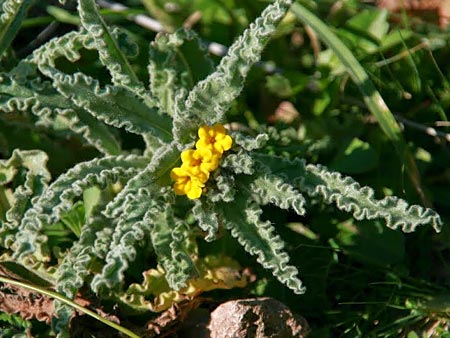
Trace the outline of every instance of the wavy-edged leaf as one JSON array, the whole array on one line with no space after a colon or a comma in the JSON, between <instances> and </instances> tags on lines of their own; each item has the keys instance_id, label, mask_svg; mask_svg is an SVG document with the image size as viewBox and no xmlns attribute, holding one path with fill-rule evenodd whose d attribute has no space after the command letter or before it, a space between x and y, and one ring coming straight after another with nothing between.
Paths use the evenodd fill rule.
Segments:
<instances>
[{"instance_id":1,"label":"wavy-edged leaf","mask_svg":"<svg viewBox=\"0 0 450 338\"><path fill-rule=\"evenodd\" d=\"M170 243L171 255L170 257L175 264L175 269L171 266L169 270L166 269L166 265L172 263L161 261L157 252L158 260L160 261L166 272L166 278L170 286L176 290L178 290L187 284L184 282L196 274L195 268L192 257L198 255L196 243L193 243L192 234L190 229L185 222L179 219L175 218L175 222L171 226L170 231L172 238L172 242Z\"/></svg>"},{"instance_id":2,"label":"wavy-edged leaf","mask_svg":"<svg viewBox=\"0 0 450 338\"><path fill-rule=\"evenodd\" d=\"M54 88L65 97L72 101L76 106L85 110L98 119L109 125L119 128L124 128L130 132L140 134L150 133L165 141L170 141L172 137L172 122L169 116L160 114L156 108L151 108L145 103L132 91L124 87L105 85L103 88L97 80L82 73L66 74L55 68L55 59L62 57L72 62L76 61L80 58L79 49L84 48L91 49L95 48L95 42L87 34L72 32L61 37L55 38L39 48L35 50L29 61L37 64L40 71L51 79Z\"/></svg>"},{"instance_id":3,"label":"wavy-edged leaf","mask_svg":"<svg viewBox=\"0 0 450 338\"><path fill-rule=\"evenodd\" d=\"M161 265L165 272L165 276L169 286L177 291L187 286L187 281L191 276L193 269L193 263L184 244L184 239L187 232L183 223L175 220L171 207L163 210L156 210L153 214L153 219L154 225L151 230L151 238L158 261Z\"/></svg>"},{"instance_id":4,"label":"wavy-edged leaf","mask_svg":"<svg viewBox=\"0 0 450 338\"><path fill-rule=\"evenodd\" d=\"M269 138L268 134L264 133L259 134L255 137L249 137L244 135L244 134L238 132L236 133L232 133L231 135L236 145L237 145L247 151L250 151L262 148L267 142Z\"/></svg>"},{"instance_id":5,"label":"wavy-edged leaf","mask_svg":"<svg viewBox=\"0 0 450 338\"><path fill-rule=\"evenodd\" d=\"M235 186L235 180L234 176L224 172L223 172L215 177L215 185L212 185L211 189L208 189L207 193L207 197L209 201L216 202L222 201L225 202L230 202L234 200L236 191L239 190Z\"/></svg>"},{"instance_id":6,"label":"wavy-edged leaf","mask_svg":"<svg viewBox=\"0 0 450 338\"><path fill-rule=\"evenodd\" d=\"M306 201L300 192L291 185L285 182L282 178L275 175L266 173L256 177L249 186L251 192L258 204L266 205L271 203L284 210L292 209L299 215L304 215L306 211L305 212L304 206Z\"/></svg>"},{"instance_id":7,"label":"wavy-edged leaf","mask_svg":"<svg viewBox=\"0 0 450 338\"><path fill-rule=\"evenodd\" d=\"M36 124L41 126L50 127L58 131L66 128L71 130L74 134L79 134L91 145L95 147L104 154L112 155L116 155L120 153L120 145L116 139L106 126L100 124L97 120L84 110L79 108L59 94L48 82L36 80L19 83L14 77L7 74L1 74L0 85L0 111L7 113L11 113L19 111L30 112L40 118Z\"/></svg>"},{"instance_id":8,"label":"wavy-edged leaf","mask_svg":"<svg viewBox=\"0 0 450 338\"><path fill-rule=\"evenodd\" d=\"M47 165L48 158L47 154L39 150L22 151L15 149L11 158L6 165L8 166L12 164L17 168L19 165L27 170L24 183L15 189L13 196L14 204L11 209L7 212L6 216L8 221L18 224L25 211L31 204L34 198L43 194L51 177L46 165Z\"/></svg>"},{"instance_id":9,"label":"wavy-edged leaf","mask_svg":"<svg viewBox=\"0 0 450 338\"><path fill-rule=\"evenodd\" d=\"M18 257L30 253L43 250L42 246L45 242L45 236L41 236L41 231L44 224L53 224L60 218L62 213L68 211L73 205L75 198L79 197L86 188L96 185L100 187L104 187L108 184L118 181L126 181L135 175L141 169L146 165L148 159L146 158L134 155L126 156L111 156L80 163L63 174L48 187L45 192L38 200L33 203L33 207L26 212L19 227L19 231L16 235L15 247L15 256ZM46 256L41 252L42 257Z\"/></svg>"},{"instance_id":10,"label":"wavy-edged leaf","mask_svg":"<svg viewBox=\"0 0 450 338\"><path fill-rule=\"evenodd\" d=\"M142 245L145 237L149 238L150 231L153 225L152 214L152 209L157 207L158 203L163 203L155 192L148 189L142 188L135 194L129 197L124 204L123 212L115 224L110 242L106 243L107 249L105 259L105 264L102 269L101 273L96 275L91 282L91 288L98 293L112 292L120 290L124 283L124 273L129 267L130 263L136 259L137 249Z\"/></svg>"},{"instance_id":11,"label":"wavy-edged leaf","mask_svg":"<svg viewBox=\"0 0 450 338\"><path fill-rule=\"evenodd\" d=\"M8 248L12 244L14 235L25 212L31 207L32 201L41 196L43 192L46 188L51 177L46 165L48 160L47 154L39 150L33 150L23 151L15 149L9 160L0 160L0 181L2 185L8 184L17 177L24 176L23 182L15 188L10 197L7 201L1 201L2 205L6 210L6 221L1 221L0 232L0 239L3 246ZM6 192L1 186L3 196Z\"/></svg>"},{"instance_id":12,"label":"wavy-edged leaf","mask_svg":"<svg viewBox=\"0 0 450 338\"><path fill-rule=\"evenodd\" d=\"M87 276L93 272L90 268L92 261L102 256L102 246L99 244L98 239L105 240L110 244L110 236L104 236L106 227L110 229L114 226L113 222L102 215L99 211L104 207L108 200L109 191L100 189L96 187L89 190L85 190L83 197L84 213L83 224L79 238L72 246L62 262L58 267L58 278L56 286L58 292L63 294L69 298L73 298L77 292L83 285ZM93 189L96 191L94 201L92 201L92 193Z\"/></svg>"},{"instance_id":13,"label":"wavy-edged leaf","mask_svg":"<svg viewBox=\"0 0 450 338\"><path fill-rule=\"evenodd\" d=\"M97 237L97 232L101 230L105 224L97 219L92 218L82 229L81 235L78 241L73 245L68 253L64 258L62 262L58 267L58 278L56 284L56 291L72 299L85 282L86 278L91 272L89 267L95 257L95 241ZM67 327L74 310L61 302L55 302L55 318L53 323L54 327L60 328L63 332Z\"/></svg>"},{"instance_id":14,"label":"wavy-edged leaf","mask_svg":"<svg viewBox=\"0 0 450 338\"><path fill-rule=\"evenodd\" d=\"M125 201L125 205L122 209L125 216L120 219L114 231L112 243L106 256L106 263L100 275L95 276L91 284L92 288L98 292L103 289L113 289L123 285L125 272L129 266L129 262L135 260L137 243L142 242L145 235L149 233L159 262L164 267L170 285L175 288L180 288L190 275L188 272L192 270L192 263L183 245L185 233L182 225L174 219L171 208L160 210L167 201L161 201L157 196L162 194L152 189L156 195L144 187L138 190L138 194L128 195Z\"/></svg>"},{"instance_id":15,"label":"wavy-edged leaf","mask_svg":"<svg viewBox=\"0 0 450 338\"><path fill-rule=\"evenodd\" d=\"M19 66L23 68L26 64L33 63L37 65L45 65L53 67L55 66L55 60L58 58L64 58L71 62L75 62L80 59L80 51L82 48L93 49L95 45L91 36L82 32L73 31L64 35L52 39L40 47L33 51L32 55L26 59L26 63L22 62Z\"/></svg>"},{"instance_id":16,"label":"wavy-edged leaf","mask_svg":"<svg viewBox=\"0 0 450 338\"><path fill-rule=\"evenodd\" d=\"M173 143L164 145L155 153L145 169L141 170L136 176L129 180L127 184L117 196L107 206L104 212L106 216L113 218L117 217L122 213L128 199L132 199L135 194L141 189L150 187L156 184L160 186L167 186L170 182L169 172L179 161L179 153Z\"/></svg>"},{"instance_id":17,"label":"wavy-edged leaf","mask_svg":"<svg viewBox=\"0 0 450 338\"><path fill-rule=\"evenodd\" d=\"M198 272L198 276L187 281L187 286L177 291L171 289L166 279L165 273L161 268L148 270L143 273L144 279L142 284L131 284L127 291L120 299L128 305L138 311L149 311L158 312L166 310L175 303L179 303L197 296L204 292L216 289L230 289L236 287L244 287L248 284L246 276L239 273L241 268L238 263L229 257L219 256L206 256L195 261L196 269Z\"/></svg>"},{"instance_id":18,"label":"wavy-edged leaf","mask_svg":"<svg viewBox=\"0 0 450 338\"><path fill-rule=\"evenodd\" d=\"M282 283L298 294L304 293L305 289L298 277L298 270L293 266L289 265L289 256L283 249L285 244L280 237L275 233L275 229L269 221L263 222L260 218L262 211L257 204L250 201L250 196L242 191L239 191L233 203L221 203L220 208L220 212L223 219L224 227L230 231L232 236L237 239L247 252L257 257L257 261L265 268L271 270L274 276Z\"/></svg>"},{"instance_id":19,"label":"wavy-edged leaf","mask_svg":"<svg viewBox=\"0 0 450 338\"><path fill-rule=\"evenodd\" d=\"M0 56L7 49L14 38L19 29L24 18L27 10L33 1L29 0L2 0L0 4Z\"/></svg>"},{"instance_id":20,"label":"wavy-edged leaf","mask_svg":"<svg viewBox=\"0 0 450 338\"><path fill-rule=\"evenodd\" d=\"M394 196L389 196L379 200L375 199L373 189L369 187L362 187L350 177L342 175L336 172L330 172L325 166L308 164L305 168L305 175L299 181L298 185L300 190L304 191L313 197L320 196L325 203L334 204L340 209L352 213L356 220L367 219L384 219L388 227L394 229L400 228L405 232L414 232L417 226L431 224L438 233L442 225L442 221L437 213L431 209L416 205L409 205L406 201Z\"/></svg>"},{"instance_id":21,"label":"wavy-edged leaf","mask_svg":"<svg viewBox=\"0 0 450 338\"><path fill-rule=\"evenodd\" d=\"M231 103L240 93L243 87L245 79L252 65L259 61L263 48L276 29L276 25L280 21L291 4L291 0L276 0L274 3L266 7L260 16L243 33L232 45L229 49L227 55L223 57L215 72L211 74L205 79L199 82L190 92L185 102L181 106L176 107L179 112L181 119L184 120L187 126L191 125L193 120L197 122L197 125L204 124L211 125L222 120ZM192 130L187 130L183 133L192 132Z\"/></svg>"},{"instance_id":22,"label":"wavy-edged leaf","mask_svg":"<svg viewBox=\"0 0 450 338\"><path fill-rule=\"evenodd\" d=\"M181 92L185 95L198 81L202 80L213 71L213 64L208 54L207 48L204 46L194 31L182 28L171 34L161 33L157 35L155 41L150 45L149 54L149 63L150 89L153 95L158 101L158 105L162 111L174 116L175 96Z\"/></svg>"},{"instance_id":23,"label":"wavy-edged leaf","mask_svg":"<svg viewBox=\"0 0 450 338\"><path fill-rule=\"evenodd\" d=\"M394 229L400 228L405 232L415 231L416 227L422 225L432 225L436 231L440 231L442 224L440 217L434 210L417 205L410 205L400 198L388 196L380 200L375 199L373 189L369 187L362 187L350 177L328 170L325 166L308 164L303 160L297 160L291 161L285 158L258 154L258 159L278 175L284 176L298 189L312 197L316 197L329 204L334 204L341 210L351 213L355 219L384 219L388 227Z\"/></svg>"},{"instance_id":24,"label":"wavy-edged leaf","mask_svg":"<svg viewBox=\"0 0 450 338\"><path fill-rule=\"evenodd\" d=\"M64 74L53 68L41 66L40 68L43 73L52 78L54 87L63 95L68 98L77 106L86 110L93 116L106 124L119 128L123 128L129 132L139 134L144 134L149 133L154 135L165 141L170 141L172 137L171 129L173 124L168 116L159 114L156 109L150 108L142 101L137 98L134 93L125 88L107 85L102 88L98 81L82 73L76 73L72 75Z\"/></svg>"},{"instance_id":25,"label":"wavy-edged leaf","mask_svg":"<svg viewBox=\"0 0 450 338\"><path fill-rule=\"evenodd\" d=\"M254 162L251 156L247 152L242 149L238 149L240 150L236 153L227 154L222 161L220 166L223 168L226 168L232 171L236 174L243 174L250 175L254 173Z\"/></svg>"},{"instance_id":26,"label":"wavy-edged leaf","mask_svg":"<svg viewBox=\"0 0 450 338\"><path fill-rule=\"evenodd\" d=\"M219 222L217 213L214 211L214 207L206 201L202 201L198 199L194 201L195 205L192 209L192 213L200 228L207 233L205 240L209 242L214 240L217 232L219 228Z\"/></svg>"},{"instance_id":27,"label":"wavy-edged leaf","mask_svg":"<svg viewBox=\"0 0 450 338\"><path fill-rule=\"evenodd\" d=\"M113 84L123 86L135 93L150 107L154 106L153 100L148 94L144 86L138 78L132 68L123 52L120 50L119 46L112 33L100 15L94 0L78 0L78 9L82 25L94 39L95 47L99 53L99 58L103 65L107 67L111 75Z\"/></svg>"}]
</instances>

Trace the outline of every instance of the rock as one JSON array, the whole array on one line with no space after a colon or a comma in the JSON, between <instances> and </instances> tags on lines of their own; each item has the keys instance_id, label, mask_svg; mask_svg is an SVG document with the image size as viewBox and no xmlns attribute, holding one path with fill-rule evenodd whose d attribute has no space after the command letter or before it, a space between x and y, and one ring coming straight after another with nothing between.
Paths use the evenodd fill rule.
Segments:
<instances>
[{"instance_id":1,"label":"rock","mask_svg":"<svg viewBox=\"0 0 450 338\"><path fill-rule=\"evenodd\" d=\"M208 326L211 338L272 338L305 337L309 330L309 326L304 318L291 312L289 308L280 302L272 298L264 297L265 298L247 299L229 301L218 306L211 314L211 319Z\"/></svg>"}]
</instances>

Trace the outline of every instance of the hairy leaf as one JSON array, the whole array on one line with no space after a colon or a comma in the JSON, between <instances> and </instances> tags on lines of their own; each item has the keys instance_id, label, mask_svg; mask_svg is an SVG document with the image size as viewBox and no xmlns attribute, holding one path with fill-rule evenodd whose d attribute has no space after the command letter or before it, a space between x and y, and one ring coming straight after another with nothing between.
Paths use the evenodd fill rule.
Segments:
<instances>
[{"instance_id":1,"label":"hairy leaf","mask_svg":"<svg viewBox=\"0 0 450 338\"><path fill-rule=\"evenodd\" d=\"M170 181L169 174L170 170L179 162L179 153L172 143L161 147L157 153L153 156L150 162L144 170L140 171L138 175L129 180L127 184L124 188L115 198L112 202L108 204L105 211L105 215L112 218L116 217L122 213L128 199L132 199L135 194L141 189L150 187L154 185L161 186L168 185Z\"/></svg>"},{"instance_id":2,"label":"hairy leaf","mask_svg":"<svg viewBox=\"0 0 450 338\"><path fill-rule=\"evenodd\" d=\"M90 274L89 266L95 257L95 244L96 234L105 224L97 220L91 219L82 229L80 239L71 248L70 252L67 254L58 268L58 277L56 285L56 291L61 294L73 299L78 291L83 285L87 276ZM59 332L64 332L67 327L74 310L70 307L60 302L55 302L55 318L53 324L55 328L58 328Z\"/></svg>"},{"instance_id":3,"label":"hairy leaf","mask_svg":"<svg viewBox=\"0 0 450 338\"><path fill-rule=\"evenodd\" d=\"M78 8L82 25L93 38L95 43L95 47L99 53L99 58L103 65L107 66L112 78L112 82L116 85L123 86L135 93L150 107L154 106L152 98L148 94L144 86L137 77L124 54L120 49L112 33L100 15L94 0L79 0L78 4Z\"/></svg>"},{"instance_id":4,"label":"hairy leaf","mask_svg":"<svg viewBox=\"0 0 450 338\"><path fill-rule=\"evenodd\" d=\"M298 270L293 266L289 265L289 255L283 250L284 244L282 240L278 235L274 233L275 229L268 221L264 222L259 219L262 211L256 203L250 201L249 195L241 190L236 196L235 201L231 203L221 203L221 214L225 228L231 231L231 235L243 246L246 251L257 257L257 261L265 268L271 270L273 274L282 283L286 285L296 293L301 294L305 292L302 282L297 278Z\"/></svg>"},{"instance_id":5,"label":"hairy leaf","mask_svg":"<svg viewBox=\"0 0 450 338\"><path fill-rule=\"evenodd\" d=\"M305 200L301 193L292 186L284 181L283 179L277 176L269 174L265 174L258 176L253 180L249 186L250 190L258 203L263 205L271 203L282 209L292 209L299 215L303 215L305 212L304 206L305 204Z\"/></svg>"},{"instance_id":6,"label":"hairy leaf","mask_svg":"<svg viewBox=\"0 0 450 338\"><path fill-rule=\"evenodd\" d=\"M397 197L391 196L386 197L380 200L375 200L373 188L367 187L362 187L350 177L344 176L336 172L330 172L325 166L308 164L304 167L305 175L299 180L298 185L299 189L314 197L319 196L327 203L333 203L341 210L352 213L356 220L367 219L384 219L388 227L394 229L400 228L405 232L413 232L417 226L431 224L437 232L441 230L442 222L438 214L432 210L418 205L410 205L405 201Z\"/></svg>"},{"instance_id":7,"label":"hairy leaf","mask_svg":"<svg viewBox=\"0 0 450 338\"><path fill-rule=\"evenodd\" d=\"M259 60L263 49L270 37L274 33L277 24L282 18L291 4L291 0L276 0L273 4L269 5L249 28L235 41L229 49L227 55L223 57L215 72L210 75L205 79L199 82L190 92L185 102L177 108L184 121L189 122L192 120L198 121L196 125L205 124L211 125L222 120L231 103L240 93L243 87L247 75L251 66ZM187 130L186 134L191 130Z\"/></svg>"},{"instance_id":8,"label":"hairy leaf","mask_svg":"<svg viewBox=\"0 0 450 338\"><path fill-rule=\"evenodd\" d=\"M31 81L22 81L23 83L18 82L14 77L7 74L0 74L0 111L11 113L19 111L30 112L40 118L36 125L51 127L55 130L59 130L67 128L77 134L80 134L87 142L95 147L103 153L111 155L117 155L120 151L119 143L106 126L101 124L93 117L83 109L79 108L74 104L63 97L47 82L43 82L38 79Z\"/></svg>"},{"instance_id":9,"label":"hairy leaf","mask_svg":"<svg viewBox=\"0 0 450 338\"><path fill-rule=\"evenodd\" d=\"M172 34L166 34L162 33L158 34L155 40L150 46L150 55L148 68L150 79L150 89L153 95L157 98L160 109L172 116L174 115L175 97L180 94L183 96L187 94L186 90L190 90L198 81L202 80L213 71L213 65L205 48L194 31L184 29L180 29Z\"/></svg>"},{"instance_id":10,"label":"hairy leaf","mask_svg":"<svg viewBox=\"0 0 450 338\"><path fill-rule=\"evenodd\" d=\"M213 185L211 189L208 190L207 195L208 199L213 202L220 202L218 201L230 202L234 200L236 191L235 180L234 176L233 176L224 172L219 174L219 175L215 177L215 186Z\"/></svg>"},{"instance_id":11,"label":"hairy leaf","mask_svg":"<svg viewBox=\"0 0 450 338\"><path fill-rule=\"evenodd\" d=\"M166 141L170 141L172 137L171 130L171 121L167 116L161 115L154 109L150 108L136 97L132 92L124 88L106 85L103 89L97 80L81 73L76 73L72 75L63 74L55 69L41 66L41 70L47 75L52 78L54 85L60 93L71 100L75 105L88 111L92 116L109 125L119 128L123 128L131 133L142 134L150 133Z\"/></svg>"},{"instance_id":12,"label":"hairy leaf","mask_svg":"<svg viewBox=\"0 0 450 338\"><path fill-rule=\"evenodd\" d=\"M195 200L195 205L192 209L193 215L197 222L200 228L207 233L205 240L209 242L214 240L219 227L218 215L214 210L214 206L207 202L208 201Z\"/></svg>"},{"instance_id":13,"label":"hairy leaf","mask_svg":"<svg viewBox=\"0 0 450 338\"><path fill-rule=\"evenodd\" d=\"M254 162L250 154L242 149L240 149L237 153L227 154L224 158L221 164L221 167L231 170L236 174L243 174L250 175L254 173Z\"/></svg>"},{"instance_id":14,"label":"hairy leaf","mask_svg":"<svg viewBox=\"0 0 450 338\"><path fill-rule=\"evenodd\" d=\"M167 282L170 287L177 290L187 286L187 280L191 277L191 273L193 269L193 264L186 249L183 244L186 231L182 223L175 220L170 207L163 210L156 210L153 214L154 225L151 231L151 237L154 249L158 260L165 272Z\"/></svg>"},{"instance_id":15,"label":"hairy leaf","mask_svg":"<svg viewBox=\"0 0 450 338\"><path fill-rule=\"evenodd\" d=\"M51 224L57 221L61 216L61 212L66 212L72 207L75 198L81 195L86 188L96 185L104 187L108 184L118 181L126 181L131 177L136 175L137 171L144 166L148 160L145 158L133 155L128 156L106 157L92 160L88 162L80 163L62 175L49 186L41 197L34 203L33 208L29 209L24 216L16 234L15 251L15 256L18 257L28 253L32 253L39 248L45 243L45 239L40 234L43 224Z\"/></svg>"},{"instance_id":16,"label":"hairy leaf","mask_svg":"<svg viewBox=\"0 0 450 338\"><path fill-rule=\"evenodd\" d=\"M237 132L238 133L232 133L232 136L235 143L243 149L247 151L250 151L262 148L266 143L269 139L269 137L266 133L259 134L255 137L248 137L241 133Z\"/></svg>"},{"instance_id":17,"label":"hairy leaf","mask_svg":"<svg viewBox=\"0 0 450 338\"><path fill-rule=\"evenodd\" d=\"M33 201L42 194L50 180L50 174L46 167L48 157L44 152L37 150L22 151L16 149L9 160L0 160L0 183L4 186L0 187L2 198L1 202L2 208L6 215L2 215L3 221L1 221L0 232L0 239L3 246L7 248L11 246L13 239L13 235L26 211L30 208ZM7 197L4 185L11 183L13 179L20 180L20 175L24 176L23 182L16 186L13 192L9 198Z\"/></svg>"},{"instance_id":18,"label":"hairy leaf","mask_svg":"<svg viewBox=\"0 0 450 338\"><path fill-rule=\"evenodd\" d=\"M384 219L388 227L394 229L400 228L405 232L413 232L417 226L431 224L437 232L441 230L442 222L438 214L432 210L418 205L409 206L407 202L396 197L389 196L379 200L375 199L373 189L368 187L362 187L350 177L341 175L340 173L329 171L326 167L319 165L306 164L304 160L297 160L291 161L285 158L258 154L258 159L263 163L269 166L278 175L282 175L301 191L312 197L318 198L329 204L334 204L341 210L351 213L357 219Z\"/></svg>"},{"instance_id":19,"label":"hairy leaf","mask_svg":"<svg viewBox=\"0 0 450 338\"><path fill-rule=\"evenodd\" d=\"M153 219L148 215L152 215L152 209L157 207L158 203L164 203L155 192L149 189L141 188L135 195L131 196L125 201L122 213L115 225L110 242L106 243L107 249L105 259L106 264L103 267L101 273L96 275L92 281L91 287L96 293L108 291L108 292L120 290L124 283L124 273L128 269L130 262L136 260L137 248L146 243L143 242L145 237L149 238L150 232L153 225Z\"/></svg>"},{"instance_id":20,"label":"hairy leaf","mask_svg":"<svg viewBox=\"0 0 450 338\"><path fill-rule=\"evenodd\" d=\"M140 134L150 133L168 142L173 138L171 133L172 123L168 115L161 115L155 108L151 108L146 104L132 91L124 87L106 85L102 88L98 80L79 72L72 74L66 74L55 68L55 58L63 57L72 62L78 60L80 56L78 50L84 47L90 49L95 48L95 43L85 34L72 32L60 37L54 38L34 52L30 61L36 63L42 73L51 78L57 91L70 100L78 107L84 109L96 118L109 125L125 129L130 132Z\"/></svg>"},{"instance_id":21,"label":"hairy leaf","mask_svg":"<svg viewBox=\"0 0 450 338\"><path fill-rule=\"evenodd\" d=\"M92 39L92 37L85 33L72 31L64 35L52 39L34 51L32 55L26 59L26 63L33 63L39 66L44 65L55 67L55 60L58 58L64 58L71 62L75 62L80 59L80 51L82 48L93 49L95 45Z\"/></svg>"}]
</instances>

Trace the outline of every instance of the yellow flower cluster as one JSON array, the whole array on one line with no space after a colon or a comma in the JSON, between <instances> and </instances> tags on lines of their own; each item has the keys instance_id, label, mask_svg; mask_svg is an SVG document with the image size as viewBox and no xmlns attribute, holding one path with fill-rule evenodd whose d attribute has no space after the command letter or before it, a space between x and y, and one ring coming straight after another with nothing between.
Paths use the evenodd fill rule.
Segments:
<instances>
[{"instance_id":1,"label":"yellow flower cluster","mask_svg":"<svg viewBox=\"0 0 450 338\"><path fill-rule=\"evenodd\" d=\"M186 195L190 199L198 199L201 195L206 182L209 178L211 172L218 168L220 160L224 152L230 149L232 145L232 138L227 134L223 125L217 124L211 127L207 126L199 127L198 134L199 139L196 143L196 149L191 149L183 151L181 155L182 163L181 167L173 168L170 175L173 180L175 180L174 186L174 190L177 195Z\"/></svg>"}]
</instances>

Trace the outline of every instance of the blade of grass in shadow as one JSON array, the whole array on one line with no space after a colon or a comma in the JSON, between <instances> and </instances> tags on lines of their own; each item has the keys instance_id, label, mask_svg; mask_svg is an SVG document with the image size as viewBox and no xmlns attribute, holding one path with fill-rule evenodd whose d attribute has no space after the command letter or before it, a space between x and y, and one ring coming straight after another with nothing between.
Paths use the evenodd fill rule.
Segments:
<instances>
[{"instance_id":1,"label":"blade of grass in shadow","mask_svg":"<svg viewBox=\"0 0 450 338\"><path fill-rule=\"evenodd\" d=\"M27 10L33 2L30 0L22 0L16 1L8 0L6 1L0 1L0 56L7 49L13 40L20 28L23 20L25 16Z\"/></svg>"},{"instance_id":2,"label":"blade of grass in shadow","mask_svg":"<svg viewBox=\"0 0 450 338\"><path fill-rule=\"evenodd\" d=\"M62 302L72 307L81 312L86 314L103 323L113 328L127 336L133 338L141 338L131 331L123 327L118 324L108 320L100 316L94 312L55 292L45 289L41 287L14 280L6 277L0 276L0 282L24 288L42 294L51 298L57 299Z\"/></svg>"},{"instance_id":3,"label":"blade of grass in shadow","mask_svg":"<svg viewBox=\"0 0 450 338\"><path fill-rule=\"evenodd\" d=\"M346 69L352 79L359 89L363 96L364 101L370 111L376 118L382 130L393 143L403 163L405 163L406 171L422 202L426 206L430 208L431 204L426 197L421 187L420 176L413 156L407 147L400 128L393 115L370 79L367 73L346 45L315 15L300 4L296 3L291 6L292 13L301 21L312 28L318 35L323 42L334 52Z\"/></svg>"}]
</instances>

